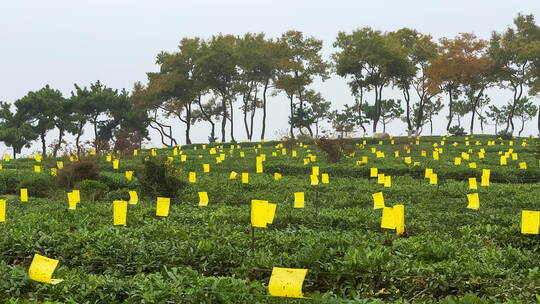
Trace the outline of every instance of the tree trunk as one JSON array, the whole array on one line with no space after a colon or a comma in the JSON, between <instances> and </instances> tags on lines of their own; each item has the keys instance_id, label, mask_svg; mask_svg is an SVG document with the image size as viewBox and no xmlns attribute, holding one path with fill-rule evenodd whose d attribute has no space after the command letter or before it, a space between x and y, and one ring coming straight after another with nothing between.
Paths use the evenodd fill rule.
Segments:
<instances>
[{"instance_id":1,"label":"tree trunk","mask_svg":"<svg viewBox=\"0 0 540 304\"><path fill-rule=\"evenodd\" d=\"M510 109L510 112L508 116L507 123L505 130L505 132L508 132L509 127L511 126L512 134L514 130L513 118L515 111L515 106L517 101L521 98L523 90L523 84L513 85L514 90L513 95L513 101L512 105Z\"/></svg>"},{"instance_id":2,"label":"tree trunk","mask_svg":"<svg viewBox=\"0 0 540 304\"><path fill-rule=\"evenodd\" d=\"M264 140L265 136L266 124L266 104L267 106L266 94L269 84L269 79L268 79L265 84L263 92L263 114L262 123L261 140ZM539 125L539 131L540 129L540 123Z\"/></svg>"},{"instance_id":3,"label":"tree trunk","mask_svg":"<svg viewBox=\"0 0 540 304\"><path fill-rule=\"evenodd\" d=\"M448 121L446 129L447 131L450 129L452 120L453 118L453 99L452 88L450 85L448 89L449 99L449 112Z\"/></svg>"},{"instance_id":4,"label":"tree trunk","mask_svg":"<svg viewBox=\"0 0 540 304\"><path fill-rule=\"evenodd\" d=\"M41 141L42 145L42 156L45 157L46 155L46 144L45 133L41 133L40 136Z\"/></svg>"},{"instance_id":5,"label":"tree trunk","mask_svg":"<svg viewBox=\"0 0 540 304\"><path fill-rule=\"evenodd\" d=\"M53 157L55 158L57 157L57 153L61 145L63 139L64 131L62 128L59 128L59 134L58 141L53 150Z\"/></svg>"},{"instance_id":6,"label":"tree trunk","mask_svg":"<svg viewBox=\"0 0 540 304\"><path fill-rule=\"evenodd\" d=\"M232 98L229 99L230 113L230 130L231 142L235 142L234 133L234 127L233 110L233 105Z\"/></svg>"},{"instance_id":7,"label":"tree trunk","mask_svg":"<svg viewBox=\"0 0 540 304\"><path fill-rule=\"evenodd\" d=\"M404 98L406 102L406 119L408 131L408 134L410 134L412 130L412 127L410 119L410 96L408 87L403 89Z\"/></svg>"},{"instance_id":8,"label":"tree trunk","mask_svg":"<svg viewBox=\"0 0 540 304\"><path fill-rule=\"evenodd\" d=\"M201 102L201 95L199 95L197 101L198 104L201 112L203 115L206 121L208 121L211 125L211 130L210 137L212 141L212 142L216 140L215 133L215 123L212 121L211 116L212 115L208 115L204 109Z\"/></svg>"},{"instance_id":9,"label":"tree trunk","mask_svg":"<svg viewBox=\"0 0 540 304\"><path fill-rule=\"evenodd\" d=\"M522 132L524 129L525 118L524 120L522 117L521 122L522 120L521 129L519 131L518 136L520 137Z\"/></svg>"},{"instance_id":10,"label":"tree trunk","mask_svg":"<svg viewBox=\"0 0 540 304\"><path fill-rule=\"evenodd\" d=\"M373 133L375 134L377 131L377 125L379 121L380 115L380 96L379 86L376 85L375 88L375 112L376 110L375 116L373 120ZM381 88L380 90L382 90L382 86L381 84Z\"/></svg>"},{"instance_id":11,"label":"tree trunk","mask_svg":"<svg viewBox=\"0 0 540 304\"><path fill-rule=\"evenodd\" d=\"M253 137L254 131L254 119L256 112L257 106L257 102L258 88L256 84L255 89L255 91L254 96L252 101L250 111L251 109L250 116L250 123L249 141L251 142Z\"/></svg>"},{"instance_id":12,"label":"tree trunk","mask_svg":"<svg viewBox=\"0 0 540 304\"><path fill-rule=\"evenodd\" d=\"M223 95L222 104L222 124L221 129L222 139L222 143L225 143L226 137L226 128L227 114L227 110L226 99Z\"/></svg>"},{"instance_id":13,"label":"tree trunk","mask_svg":"<svg viewBox=\"0 0 540 304\"><path fill-rule=\"evenodd\" d=\"M359 120L359 124L362 129L364 134L366 133L366 129L363 124L362 112L363 94L363 87L360 87L360 97L359 95L360 102L358 105L358 112Z\"/></svg>"},{"instance_id":14,"label":"tree trunk","mask_svg":"<svg viewBox=\"0 0 540 304\"><path fill-rule=\"evenodd\" d=\"M290 135L291 139L294 139L293 125L294 109L293 99L293 95L292 94L289 96L290 102Z\"/></svg>"},{"instance_id":15,"label":"tree trunk","mask_svg":"<svg viewBox=\"0 0 540 304\"><path fill-rule=\"evenodd\" d=\"M433 123L431 115L429 119L430 123L430 135L433 135Z\"/></svg>"},{"instance_id":16,"label":"tree trunk","mask_svg":"<svg viewBox=\"0 0 540 304\"><path fill-rule=\"evenodd\" d=\"M192 143L190 137L191 119L191 109L192 111L191 103L185 105L186 115L185 123L186 125L186 129L185 133L186 139L186 144L190 144Z\"/></svg>"}]
</instances>

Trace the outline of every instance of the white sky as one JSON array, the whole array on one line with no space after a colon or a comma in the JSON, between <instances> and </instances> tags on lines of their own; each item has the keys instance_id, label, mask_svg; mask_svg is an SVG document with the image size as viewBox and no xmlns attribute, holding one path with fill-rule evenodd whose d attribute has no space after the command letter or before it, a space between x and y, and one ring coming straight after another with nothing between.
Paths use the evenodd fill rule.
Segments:
<instances>
[{"instance_id":1,"label":"white sky","mask_svg":"<svg viewBox=\"0 0 540 304\"><path fill-rule=\"evenodd\" d=\"M12 102L26 94L30 90L38 90L48 83L68 96L74 84L87 85L99 79L109 87L130 89L135 81L146 81L146 72L156 70L155 57L160 51L174 51L181 38L197 36L205 38L218 33L239 35L248 32L264 32L270 37L277 37L287 30L299 30L324 41L324 53L327 58L334 52L332 45L338 31L350 31L365 26L387 31L408 27L438 37L452 37L461 32L473 32L481 38L488 39L492 30L503 31L518 13L535 14L540 19L540 0L505 1L472 0L354 1L290 0L257 1L237 0L218 1L126 0L20 0L0 2L0 100ZM321 92L325 98L333 102L333 108L341 108L341 104L353 102L345 80L335 76L326 82L313 84L313 88ZM267 137L276 138L276 131L287 128L288 103L283 96L271 98L269 105ZM192 141L205 142L209 132L209 124L201 123L193 127ZM493 102L501 104L510 100L510 93L494 89L488 92ZM236 109L236 140L246 139L240 117L240 110ZM177 141L184 144L184 128L179 121L174 121ZM392 135L403 134L403 122L393 122L388 130ZM525 135L536 134L536 118L526 126ZM435 133L443 132L447 120L442 116L437 121ZM385 89L383 97L401 98L400 92ZM34 145L28 152L38 150L39 145ZM154 133L153 144L159 145ZM255 132L257 139L260 132L259 126ZM56 132L51 132L50 137L56 137ZM86 136L92 136L89 129Z\"/></svg>"}]
</instances>

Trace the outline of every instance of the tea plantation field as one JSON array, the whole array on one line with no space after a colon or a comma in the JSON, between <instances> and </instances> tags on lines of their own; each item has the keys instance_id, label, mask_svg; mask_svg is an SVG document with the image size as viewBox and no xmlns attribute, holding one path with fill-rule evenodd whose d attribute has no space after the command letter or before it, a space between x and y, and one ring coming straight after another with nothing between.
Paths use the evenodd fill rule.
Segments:
<instances>
[{"instance_id":1,"label":"tea plantation field","mask_svg":"<svg viewBox=\"0 0 540 304\"><path fill-rule=\"evenodd\" d=\"M534 303L540 300L540 240L538 235L521 233L521 210L540 210L540 168L537 156L537 140L529 138L501 139L477 136L473 137L435 137L380 139L355 139L350 150L337 162L327 162L327 152L337 147L320 149L315 142L271 142L216 145L189 145L174 149L141 150L137 154L88 155L70 159L32 158L3 161L0 173L0 192L6 201L6 222L0 222L0 303L387 303ZM270 296L268 284L274 267L308 269L302 285L303 299ZM374 209L373 193L383 192L385 206L405 205L405 233L397 234L395 230L381 228L382 209ZM52 277L65 280L57 285L35 282L28 277L28 270L35 253L60 261ZM277 204L274 220L265 228L251 228L251 200L264 200ZM127 226L113 226L113 200L129 200L128 191L138 191L139 203L127 205ZM168 217L156 217L156 196L171 197ZM81 200L75 210L68 210L67 191L80 190ZM467 208L469 193L478 193L480 207L476 210ZM305 192L305 208L294 208L294 192ZM373 168L390 178L391 184L378 184L378 178L370 177ZM480 186L483 169L490 169L489 186ZM208 192L208 206L199 206L198 192ZM425 177L426 167L438 175L436 185ZM263 173L256 173L256 159L264 155ZM311 185L312 167L318 167L318 184ZM29 202L21 202L19 194L22 188L28 189ZM478 180L478 190L470 189L469 180L472 176ZM196 172L196 182L188 181L189 172ZM242 173L249 173L249 183L242 183ZM125 171L134 171L131 182L126 178ZM322 174L329 174L329 183L322 183ZM203 172L203 164L209 164L209 172ZM231 180L231 170L239 174ZM112 167L116 158L118 169ZM277 181L274 173L282 174ZM57 168L61 160L64 168Z\"/></svg>"}]
</instances>

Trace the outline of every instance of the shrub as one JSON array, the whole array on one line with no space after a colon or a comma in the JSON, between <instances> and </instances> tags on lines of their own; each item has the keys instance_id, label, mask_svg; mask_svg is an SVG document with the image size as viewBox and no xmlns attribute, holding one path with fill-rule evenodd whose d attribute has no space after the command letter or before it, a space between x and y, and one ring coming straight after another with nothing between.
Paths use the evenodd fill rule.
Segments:
<instances>
[{"instance_id":1,"label":"shrub","mask_svg":"<svg viewBox=\"0 0 540 304\"><path fill-rule=\"evenodd\" d=\"M326 158L328 162L334 163L339 161L343 157L348 154L352 153L354 150L354 144L352 141L345 139L334 139L320 138L316 143L319 148L326 154Z\"/></svg>"},{"instance_id":2,"label":"shrub","mask_svg":"<svg viewBox=\"0 0 540 304\"><path fill-rule=\"evenodd\" d=\"M135 182L135 178L131 181L127 180L127 179L124 174L120 173L111 172L107 172L103 171L105 172L100 172L97 179L102 183L108 186L109 189L114 190L124 188L134 188L136 184Z\"/></svg>"},{"instance_id":3,"label":"shrub","mask_svg":"<svg viewBox=\"0 0 540 304\"><path fill-rule=\"evenodd\" d=\"M65 165L64 168L58 171L58 182L67 189L71 189L74 185L84 180L92 179L96 179L98 175L99 171L97 162L93 160L83 160L75 162L71 162Z\"/></svg>"},{"instance_id":4,"label":"shrub","mask_svg":"<svg viewBox=\"0 0 540 304\"><path fill-rule=\"evenodd\" d=\"M105 196L105 200L107 201L111 201L120 200L128 201L130 197L129 196L129 189L117 189L107 193Z\"/></svg>"},{"instance_id":5,"label":"shrub","mask_svg":"<svg viewBox=\"0 0 540 304\"><path fill-rule=\"evenodd\" d=\"M498 132L498 134L497 135L504 140L511 140L513 137L512 133L507 131L503 131L505 130Z\"/></svg>"},{"instance_id":6,"label":"shrub","mask_svg":"<svg viewBox=\"0 0 540 304\"><path fill-rule=\"evenodd\" d=\"M20 184L18 188L27 188L31 196L40 197L47 197L50 193L52 191L57 188L53 177L47 174L43 173L34 173L27 172L22 176Z\"/></svg>"},{"instance_id":7,"label":"shrub","mask_svg":"<svg viewBox=\"0 0 540 304\"><path fill-rule=\"evenodd\" d=\"M181 177L181 169L175 167L174 163L168 163L161 159L156 159L155 158L144 161L144 168L139 180L142 192L146 195L154 197L160 196L175 197L177 193L181 193L181 191L187 184Z\"/></svg>"},{"instance_id":8,"label":"shrub","mask_svg":"<svg viewBox=\"0 0 540 304\"><path fill-rule=\"evenodd\" d=\"M463 127L459 126L453 126L448 129L449 134L453 135L454 136L463 136L467 134L464 129Z\"/></svg>"},{"instance_id":9,"label":"shrub","mask_svg":"<svg viewBox=\"0 0 540 304\"><path fill-rule=\"evenodd\" d=\"M0 170L0 194L3 194L16 193L20 184L22 173L21 171L9 169L3 169L5 170Z\"/></svg>"},{"instance_id":10,"label":"shrub","mask_svg":"<svg viewBox=\"0 0 540 304\"><path fill-rule=\"evenodd\" d=\"M78 183L76 187L81 192L81 196L86 200L93 201L102 199L105 194L109 189L107 185L95 180L85 180Z\"/></svg>"}]
</instances>

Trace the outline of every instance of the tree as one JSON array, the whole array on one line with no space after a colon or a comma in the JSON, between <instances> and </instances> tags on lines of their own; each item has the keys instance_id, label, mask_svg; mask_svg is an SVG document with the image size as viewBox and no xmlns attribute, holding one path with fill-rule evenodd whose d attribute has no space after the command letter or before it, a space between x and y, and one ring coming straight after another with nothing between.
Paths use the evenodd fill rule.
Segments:
<instances>
[{"instance_id":1,"label":"tree","mask_svg":"<svg viewBox=\"0 0 540 304\"><path fill-rule=\"evenodd\" d=\"M298 31L288 31L281 36L278 40L278 44L282 48L284 56L278 62L278 70L275 82L275 87L280 90L286 93L290 104L290 136L294 139L294 127L293 122L296 121L295 116L295 110L305 114L304 106L305 102L304 96L305 91L309 85L313 82L316 77L320 77L324 82L328 77L328 71L329 65L323 59L321 53L323 42L313 37L304 37L303 33ZM294 102L294 97L298 98L298 107Z\"/></svg>"},{"instance_id":2,"label":"tree","mask_svg":"<svg viewBox=\"0 0 540 304\"><path fill-rule=\"evenodd\" d=\"M506 105L501 107L500 108L494 105L490 105L488 108L490 109L486 112L486 116L492 120L495 128L495 134L498 134L498 126L506 121L509 111L509 106Z\"/></svg>"},{"instance_id":3,"label":"tree","mask_svg":"<svg viewBox=\"0 0 540 304\"><path fill-rule=\"evenodd\" d=\"M353 107L344 106L346 107L341 111L334 110L334 111L330 113L329 117L329 121L331 122L333 127L336 132L339 132L339 137L343 137L345 135L354 131L354 128L357 123L355 119L355 114L357 113Z\"/></svg>"},{"instance_id":4,"label":"tree","mask_svg":"<svg viewBox=\"0 0 540 304\"><path fill-rule=\"evenodd\" d=\"M421 114L419 107L419 103L414 105L412 113L412 117L414 121L420 121L419 127L417 130L418 133L421 133L424 125L428 123L430 124L430 134L433 134L433 117L439 114L439 113L443 108L444 106L442 102L441 98L438 98L434 101L431 99L423 105L424 107ZM422 118L420 120L420 114Z\"/></svg>"},{"instance_id":5,"label":"tree","mask_svg":"<svg viewBox=\"0 0 540 304\"><path fill-rule=\"evenodd\" d=\"M521 97L517 102L515 106L515 111L514 115L520 118L522 124L518 134L518 136L520 136L524 129L525 122L531 120L536 114L538 110L538 107L527 97Z\"/></svg>"},{"instance_id":6,"label":"tree","mask_svg":"<svg viewBox=\"0 0 540 304\"><path fill-rule=\"evenodd\" d=\"M453 108L454 107L453 113L454 115L457 119L457 126L461 128L461 120L464 116L470 112L471 112L471 106L469 102L465 100L458 100L454 102Z\"/></svg>"},{"instance_id":7,"label":"tree","mask_svg":"<svg viewBox=\"0 0 540 304\"><path fill-rule=\"evenodd\" d=\"M42 144L42 155L46 156L46 134L55 127L55 120L64 100L61 92L53 89L47 84L45 87L35 92L29 92L23 97L17 100L14 104L17 108L16 112L32 125L34 131L38 134Z\"/></svg>"},{"instance_id":8,"label":"tree","mask_svg":"<svg viewBox=\"0 0 540 304\"><path fill-rule=\"evenodd\" d=\"M57 157L58 150L60 149L61 145L65 143L63 139L66 132L73 134L77 133L76 117L75 104L71 98L67 99L63 98L61 102L59 103L55 112L54 123L55 126L58 130L58 138L53 148L53 152L52 153L53 157Z\"/></svg>"},{"instance_id":9,"label":"tree","mask_svg":"<svg viewBox=\"0 0 540 304\"><path fill-rule=\"evenodd\" d=\"M0 141L4 142L6 146L13 148L13 158L15 159L17 154L21 153L23 147L29 148L31 146L31 142L37 139L39 135L35 131L30 122L26 120L24 116L17 112L11 112L11 105L5 102L0 102Z\"/></svg>"},{"instance_id":10,"label":"tree","mask_svg":"<svg viewBox=\"0 0 540 304\"><path fill-rule=\"evenodd\" d=\"M148 79L148 92L155 97L151 99L158 103L154 106L164 111L166 117L174 116L184 123L186 128L185 135L186 144L191 144L190 131L192 123L192 106L200 97L206 89L205 83L204 83L200 64L202 55L203 42L198 38L185 38L180 41L179 47L179 51L175 53L170 53L162 52L157 57L157 64L161 66L158 73L147 73Z\"/></svg>"},{"instance_id":11,"label":"tree","mask_svg":"<svg viewBox=\"0 0 540 304\"><path fill-rule=\"evenodd\" d=\"M226 128L227 120L231 121L231 130L230 128L231 141L235 141L234 136L233 103L236 97L238 86L238 79L239 75L237 67L237 63L238 59L236 49L238 40L235 36L229 35L214 36L206 43L202 45L202 54L200 62L201 74L202 79L209 89L221 96L221 109L222 123L221 128L222 142L226 141Z\"/></svg>"},{"instance_id":12,"label":"tree","mask_svg":"<svg viewBox=\"0 0 540 304\"><path fill-rule=\"evenodd\" d=\"M534 63L539 52L540 46L538 42L540 38L540 31L535 23L534 15L523 15L519 14L514 20L515 28L508 28L502 33L493 32L490 42L489 53L494 62L493 75L496 77L499 87L512 89L513 98L510 104L508 116L505 129L506 133L510 128L510 132L514 132L514 126L513 119L518 101L522 98L525 87L534 76L538 72L534 70Z\"/></svg>"},{"instance_id":13,"label":"tree","mask_svg":"<svg viewBox=\"0 0 540 304\"><path fill-rule=\"evenodd\" d=\"M218 139L215 133L215 122L214 120L219 118L222 114L220 106L217 103L215 96L212 96L209 101L203 104L200 97L197 101L199 108L192 111L193 124L199 121L207 121L211 126L210 136L208 138L210 143L216 142Z\"/></svg>"},{"instance_id":14,"label":"tree","mask_svg":"<svg viewBox=\"0 0 540 304\"><path fill-rule=\"evenodd\" d=\"M440 92L429 89L428 72L433 61L439 57L438 47L430 35L425 35L411 29L404 28L390 34L393 38L397 39L405 51L404 55L408 63L402 65L402 70L397 73L393 80L394 84L402 90L405 102L407 129L409 134L419 127L419 121L423 119L425 104L429 102L433 96L437 95ZM416 93L418 99L414 107L418 109L417 121L411 121L411 102L410 93L411 87Z\"/></svg>"},{"instance_id":15,"label":"tree","mask_svg":"<svg viewBox=\"0 0 540 304\"><path fill-rule=\"evenodd\" d=\"M381 110L382 90L386 86L394 79L410 70L411 65L407 60L405 55L406 51L392 35L378 31L374 31L369 26L354 31L350 34L340 32L333 46L341 50L333 55L337 74L346 78L350 76L351 80L349 83L353 95L357 96L365 89L369 91L374 91L375 95L374 105L375 107L375 112L372 118L373 124L373 132L375 133L377 129L377 125L380 118ZM362 105L357 108L362 110Z\"/></svg>"},{"instance_id":16,"label":"tree","mask_svg":"<svg viewBox=\"0 0 540 304\"><path fill-rule=\"evenodd\" d=\"M380 101L381 108L380 111L380 118L383 125L383 132L386 133L386 125L393 120L399 118L403 115L404 111L401 105L401 100L388 99L384 99ZM374 120L376 115L377 111L374 105L372 106L366 103L363 111L368 119ZM407 120L407 117L404 117L405 121Z\"/></svg>"},{"instance_id":17,"label":"tree","mask_svg":"<svg viewBox=\"0 0 540 304\"><path fill-rule=\"evenodd\" d=\"M318 137L319 131L319 122L324 119L328 117L331 103L325 100L320 93L314 91L310 89L305 91L303 97L306 104L303 108L299 108L294 111L294 115L291 119L291 124L296 128L303 134L303 128L307 129L311 137ZM315 132L313 132L311 125L315 125Z\"/></svg>"}]
</instances>

